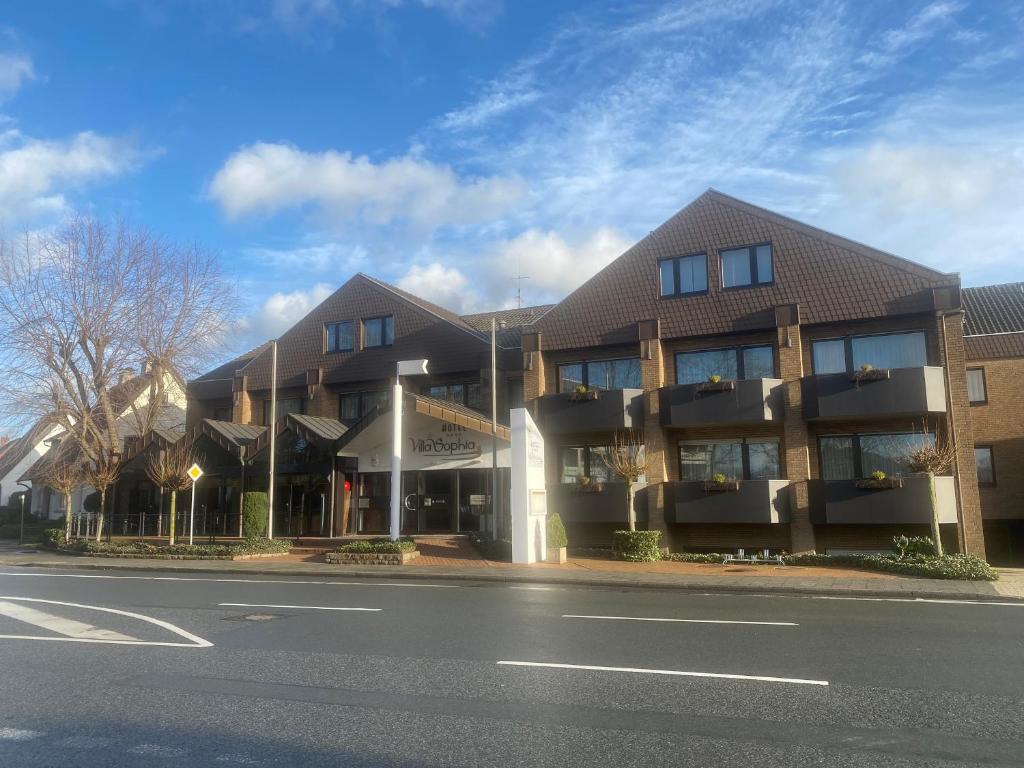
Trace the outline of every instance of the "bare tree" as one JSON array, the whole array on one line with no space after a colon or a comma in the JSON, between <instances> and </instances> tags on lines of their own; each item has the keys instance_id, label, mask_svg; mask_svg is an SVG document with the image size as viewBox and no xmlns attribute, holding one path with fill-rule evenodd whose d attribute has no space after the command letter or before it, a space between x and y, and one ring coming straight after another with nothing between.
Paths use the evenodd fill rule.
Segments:
<instances>
[{"instance_id":1,"label":"bare tree","mask_svg":"<svg viewBox=\"0 0 1024 768\"><path fill-rule=\"evenodd\" d=\"M646 475L654 463L654 457L647 454L641 437L635 432L616 432L613 445L607 453L601 455L602 460L609 469L623 480L626 486L627 508L627 518L630 531L636 531L636 517L634 500L633 485Z\"/></svg>"},{"instance_id":2,"label":"bare tree","mask_svg":"<svg viewBox=\"0 0 1024 768\"><path fill-rule=\"evenodd\" d=\"M54 449L57 453L56 457L48 461L42 479L45 484L60 493L64 499L65 517L65 540L70 542L72 523L72 493L83 483L84 475L80 454L64 444Z\"/></svg>"},{"instance_id":3,"label":"bare tree","mask_svg":"<svg viewBox=\"0 0 1024 768\"><path fill-rule=\"evenodd\" d=\"M161 497L165 489L170 492L169 522L169 545L175 545L176 494L191 487L192 481L187 472L195 460L195 455L186 437L168 448L149 455L146 466L146 473L150 480L160 489Z\"/></svg>"},{"instance_id":4,"label":"bare tree","mask_svg":"<svg viewBox=\"0 0 1024 768\"><path fill-rule=\"evenodd\" d=\"M937 556L944 554L941 540L935 480L936 475L941 475L950 471L956 460L956 446L946 430L940 426L933 437L928 431L926 423L922 423L921 441L903 457L902 462L909 471L926 475L929 486L931 535Z\"/></svg>"},{"instance_id":5,"label":"bare tree","mask_svg":"<svg viewBox=\"0 0 1024 768\"><path fill-rule=\"evenodd\" d=\"M101 460L85 468L85 478L98 493L100 498L95 535L97 541L101 541L106 507L106 500L109 489L116 483L121 471L121 453L111 453L109 454L101 454Z\"/></svg>"}]
</instances>

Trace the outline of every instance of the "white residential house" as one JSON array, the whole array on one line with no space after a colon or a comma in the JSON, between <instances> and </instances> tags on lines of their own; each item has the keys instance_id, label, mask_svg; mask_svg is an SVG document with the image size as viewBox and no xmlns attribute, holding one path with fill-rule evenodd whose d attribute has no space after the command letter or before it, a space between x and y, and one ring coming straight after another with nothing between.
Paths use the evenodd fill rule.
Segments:
<instances>
[{"instance_id":1,"label":"white residential house","mask_svg":"<svg viewBox=\"0 0 1024 768\"><path fill-rule=\"evenodd\" d=\"M11 494L27 489L17 481L49 450L50 443L61 431L60 427L49 423L45 420L40 420L35 424L22 436L7 443L4 450L0 454L0 507L9 505ZM31 481L26 481L27 486L31 486Z\"/></svg>"}]
</instances>

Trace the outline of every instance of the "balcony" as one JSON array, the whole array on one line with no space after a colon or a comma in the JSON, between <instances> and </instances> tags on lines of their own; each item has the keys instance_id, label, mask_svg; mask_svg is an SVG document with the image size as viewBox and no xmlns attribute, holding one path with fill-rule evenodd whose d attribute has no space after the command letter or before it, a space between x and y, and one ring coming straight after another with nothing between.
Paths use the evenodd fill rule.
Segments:
<instances>
[{"instance_id":1,"label":"balcony","mask_svg":"<svg viewBox=\"0 0 1024 768\"><path fill-rule=\"evenodd\" d=\"M701 383L663 387L659 392L661 424L668 427L748 425L781 421L783 417L783 396L782 381L778 379L751 379L719 382L715 385Z\"/></svg>"},{"instance_id":2,"label":"balcony","mask_svg":"<svg viewBox=\"0 0 1024 768\"><path fill-rule=\"evenodd\" d=\"M543 396L540 401L541 430L547 435L573 434L595 432L606 432L643 427L643 391L639 389L621 389L617 390L592 390L582 395L574 393L560 393Z\"/></svg>"},{"instance_id":3,"label":"balcony","mask_svg":"<svg viewBox=\"0 0 1024 768\"><path fill-rule=\"evenodd\" d=\"M789 480L744 480L739 482L737 490L710 490L705 482L673 482L665 484L665 516L667 521L681 523L760 524L788 523L790 519Z\"/></svg>"},{"instance_id":4,"label":"balcony","mask_svg":"<svg viewBox=\"0 0 1024 768\"><path fill-rule=\"evenodd\" d=\"M616 523L625 526L627 522L626 489L624 483L607 483L589 490L584 490L573 484L548 484L547 489L547 508L549 512L558 512L565 523ZM647 521L646 495L634 486L635 500L635 509L637 521Z\"/></svg>"},{"instance_id":5,"label":"balcony","mask_svg":"<svg viewBox=\"0 0 1024 768\"><path fill-rule=\"evenodd\" d=\"M913 524L928 525L931 521L928 481L925 476L902 477L899 487L878 489L859 488L856 480L827 481L819 480L810 481L811 520L817 524ZM936 500L940 523L957 523L957 506L954 479L950 477L935 477Z\"/></svg>"},{"instance_id":6,"label":"balcony","mask_svg":"<svg viewBox=\"0 0 1024 768\"><path fill-rule=\"evenodd\" d=\"M803 379L803 403L805 420L850 420L897 417L915 417L946 412L946 394L943 369L939 367L927 367L899 368L871 371L870 375L841 373L808 376Z\"/></svg>"}]
</instances>

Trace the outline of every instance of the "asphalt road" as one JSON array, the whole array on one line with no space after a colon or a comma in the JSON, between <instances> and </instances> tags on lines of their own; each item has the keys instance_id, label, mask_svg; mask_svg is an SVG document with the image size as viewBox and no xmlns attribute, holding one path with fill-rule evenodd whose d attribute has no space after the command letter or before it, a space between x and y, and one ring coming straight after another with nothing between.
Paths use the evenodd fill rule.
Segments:
<instances>
[{"instance_id":1,"label":"asphalt road","mask_svg":"<svg viewBox=\"0 0 1024 768\"><path fill-rule=\"evenodd\" d=\"M772 597L437 582L189 577L8 569L0 575L0 766L464 766L863 766L1024 765L1024 606L1012 605Z\"/></svg>"}]
</instances>

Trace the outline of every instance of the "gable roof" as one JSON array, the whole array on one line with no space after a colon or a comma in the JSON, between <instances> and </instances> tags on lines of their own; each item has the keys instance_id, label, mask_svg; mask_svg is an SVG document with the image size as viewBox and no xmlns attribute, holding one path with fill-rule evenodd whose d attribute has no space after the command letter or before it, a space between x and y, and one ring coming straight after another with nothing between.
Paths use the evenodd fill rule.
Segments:
<instances>
[{"instance_id":1,"label":"gable roof","mask_svg":"<svg viewBox=\"0 0 1024 768\"><path fill-rule=\"evenodd\" d=\"M270 347L270 341L266 341L252 349L192 380L193 382L217 380L232 379L237 371L242 369Z\"/></svg>"},{"instance_id":2,"label":"gable roof","mask_svg":"<svg viewBox=\"0 0 1024 768\"><path fill-rule=\"evenodd\" d=\"M7 448L0 457L0 479L4 478L10 472L28 456L39 442L45 439L48 434L54 431L55 425L48 420L44 418L38 420L29 430L26 434L9 442Z\"/></svg>"},{"instance_id":3,"label":"gable roof","mask_svg":"<svg viewBox=\"0 0 1024 768\"><path fill-rule=\"evenodd\" d=\"M660 318L662 338L701 336L774 327L774 307L799 303L802 323L813 324L928 311L934 309L933 288L959 285L959 276L941 272L802 223L709 189L573 292L533 325L543 335L543 349L570 349L638 341L637 321ZM774 254L774 280L771 284L723 290L720 285L720 250L771 242ZM661 299L658 284L658 260L693 254L707 254L709 291L703 294Z\"/></svg>"},{"instance_id":4,"label":"gable roof","mask_svg":"<svg viewBox=\"0 0 1024 768\"><path fill-rule=\"evenodd\" d=\"M521 337L523 327L531 325L539 320L548 311L556 305L553 304L542 305L478 313L462 316L462 320L489 338L492 318L496 321L496 342L500 347L513 349L521 347Z\"/></svg>"},{"instance_id":5,"label":"gable roof","mask_svg":"<svg viewBox=\"0 0 1024 768\"><path fill-rule=\"evenodd\" d=\"M475 328L467 323L459 316L453 312L388 283L363 273L357 273L356 277L364 279L385 290L389 291L417 308L449 323L475 336L480 337L480 332Z\"/></svg>"},{"instance_id":6,"label":"gable roof","mask_svg":"<svg viewBox=\"0 0 1024 768\"><path fill-rule=\"evenodd\" d=\"M1024 332L1024 281L1001 284L966 288L962 289L962 298L965 311L965 336Z\"/></svg>"}]
</instances>

